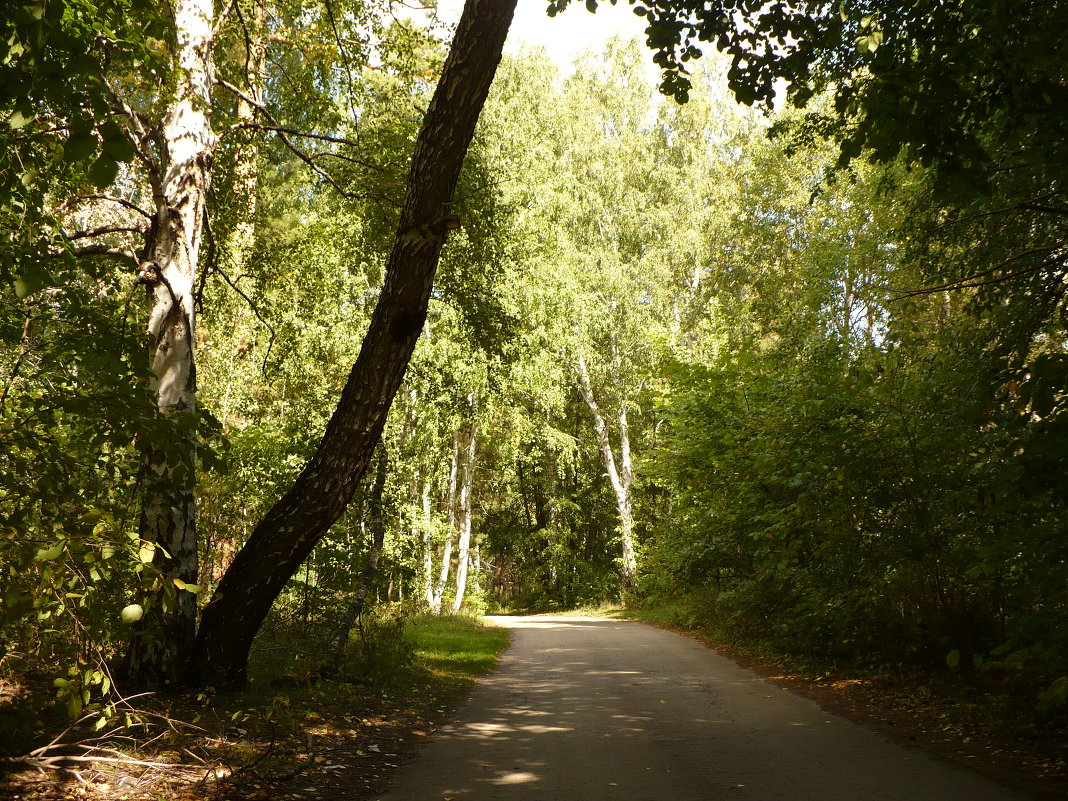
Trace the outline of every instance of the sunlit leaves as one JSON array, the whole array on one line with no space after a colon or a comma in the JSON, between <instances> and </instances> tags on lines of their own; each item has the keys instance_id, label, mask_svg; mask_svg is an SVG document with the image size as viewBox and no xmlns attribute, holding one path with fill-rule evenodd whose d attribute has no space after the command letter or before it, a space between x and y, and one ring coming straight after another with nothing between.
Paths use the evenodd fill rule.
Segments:
<instances>
[{"instance_id":1,"label":"sunlit leaves","mask_svg":"<svg viewBox=\"0 0 1068 801\"><path fill-rule=\"evenodd\" d=\"M131 625L141 620L144 614L144 608L139 604L129 604L121 610L120 616L123 623Z\"/></svg>"}]
</instances>

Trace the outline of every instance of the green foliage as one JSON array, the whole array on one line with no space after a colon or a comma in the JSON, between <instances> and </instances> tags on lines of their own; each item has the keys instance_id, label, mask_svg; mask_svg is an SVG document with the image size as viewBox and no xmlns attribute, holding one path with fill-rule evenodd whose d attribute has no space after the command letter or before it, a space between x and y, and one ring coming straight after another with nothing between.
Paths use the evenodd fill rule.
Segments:
<instances>
[{"instance_id":1,"label":"green foliage","mask_svg":"<svg viewBox=\"0 0 1068 801\"><path fill-rule=\"evenodd\" d=\"M0 447L6 456L0 463L0 595L3 599L0 648L9 666L47 664L57 669L57 693L74 718L102 707L112 685L106 662L129 637L133 608L147 589L162 587L163 579L136 533L136 500L140 480L141 448L180 437L199 437L195 421L159 419L148 388L149 374L134 337L123 321L128 280L104 273L89 279L61 260L63 284L19 300L9 288L0 298L0 369L4 378L0 406ZM179 589L169 584L159 602L171 603Z\"/></svg>"},{"instance_id":2,"label":"green foliage","mask_svg":"<svg viewBox=\"0 0 1068 801\"><path fill-rule=\"evenodd\" d=\"M657 0L639 6L674 105L657 101L632 44L615 42L566 78L536 54L506 60L448 213L461 219L444 252L427 324L383 438L391 459L384 492L385 546L367 601L416 608L425 596L425 556L437 566L456 527L448 477L454 434L479 428L472 517L483 570L472 581L471 600L517 609L565 609L618 596L619 515L575 374L582 355L618 453L624 411L634 458L634 511L644 595L725 632L822 659L994 674L1048 709L1064 704L1068 661L1064 475L1068 450L1065 290L1063 37L1057 4L783 4ZM102 215L75 202L107 187L130 203L151 204L130 125L157 116L167 92L173 33L155 5L135 0L42 0L22 4L0 24L0 618L6 669L59 664L54 691L71 714L114 716L108 665L131 634L183 593L213 587L245 537L313 453L363 339L393 239L415 135L444 52L437 38L361 3L272 3L264 95L291 143L316 145L318 173L282 141L254 130L232 96L217 97L212 122L220 132L198 295L198 414L157 415L140 337L141 295L127 258L76 258L74 232ZM258 647L263 661L303 630L307 652L286 670L307 683L371 553L370 505L364 488L281 596ZM196 443L202 580L184 587L164 579L136 532L142 453L178 441ZM361 621L351 669L376 681L417 664L466 677L489 666L505 635L463 621L370 614ZM248 31L231 16L217 43L218 76L247 89ZM770 106L779 79L801 112L779 113L771 126L728 102L726 87L745 104ZM726 54L700 72L694 62L709 42ZM126 206L104 221L124 227L139 215ZM117 247L140 233L123 230L98 240ZM116 95L130 98L132 115L116 113Z\"/></svg>"},{"instance_id":3,"label":"green foliage","mask_svg":"<svg viewBox=\"0 0 1068 801\"><path fill-rule=\"evenodd\" d=\"M357 671L375 681L381 682L387 677L395 674L410 665L415 655L415 646L410 636L406 634L406 620L401 614L387 612L374 615L362 616L358 619L354 638L355 650L354 659Z\"/></svg>"},{"instance_id":4,"label":"green foliage","mask_svg":"<svg viewBox=\"0 0 1068 801\"><path fill-rule=\"evenodd\" d=\"M1062 492L1046 479L1061 463L1043 464L1043 454L1063 453L1056 423L1045 429L1033 401L1054 418L1062 395L1058 355L1037 358L1025 385L1005 377L1002 321L954 298L917 293L893 300L891 285L915 280L911 249L894 246L902 210L915 208L907 181L888 194L880 174L862 171L811 200L783 193L780 181L752 184L751 219L738 221L753 239L745 270L734 273L720 321L729 345L702 363L678 361L665 399L663 440L649 468L670 490L675 502L646 550L645 587L654 599L700 596L697 615L732 637L768 643L792 655L863 665L918 664L935 671L948 664L998 673L1019 692L1037 699L1068 665L1064 627L1047 625L1065 601L1058 579L1064 561ZM1032 436L1043 437L1033 459L1026 456Z\"/></svg>"},{"instance_id":5,"label":"green foliage","mask_svg":"<svg viewBox=\"0 0 1068 801\"><path fill-rule=\"evenodd\" d=\"M887 163L904 149L926 166L936 165L946 186L958 190L982 185L986 171L1003 159L1002 147L1011 142L1023 163L1056 163L1058 171L1065 169L1065 89L1057 65L1064 63L1064 42L1057 32L1065 20L1064 10L1055 4L1021 5L1010 0L948 4L939 2L871 3L864 0L812 0L797 4L762 4L730 0L634 0L634 12L648 19L647 44L663 74L661 91L685 103L694 85L689 77L693 62L712 46L732 59L727 81L740 103L771 107L784 82L788 98L800 108L829 88L835 94L834 112L816 112L809 120L814 129L836 132L843 164L862 154ZM550 14L567 6L570 0L553 0Z\"/></svg>"},{"instance_id":6,"label":"green foliage","mask_svg":"<svg viewBox=\"0 0 1068 801\"><path fill-rule=\"evenodd\" d=\"M470 617L456 616L447 617L433 616L421 616L412 619L407 627L414 644L416 660L431 673L470 683L477 676L487 671L495 664L500 653L510 643L508 630L489 625Z\"/></svg>"}]
</instances>

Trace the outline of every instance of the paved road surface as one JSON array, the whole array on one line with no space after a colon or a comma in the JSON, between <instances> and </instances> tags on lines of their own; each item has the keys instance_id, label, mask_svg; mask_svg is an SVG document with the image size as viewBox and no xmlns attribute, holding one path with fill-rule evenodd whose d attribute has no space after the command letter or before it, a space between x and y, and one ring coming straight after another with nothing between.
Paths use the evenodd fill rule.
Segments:
<instances>
[{"instance_id":1,"label":"paved road surface","mask_svg":"<svg viewBox=\"0 0 1068 801\"><path fill-rule=\"evenodd\" d=\"M515 640L497 672L481 680L455 722L441 729L413 762L401 768L385 801L771 801L1015 801L1021 798L978 777L933 761L916 750L904 749L859 726L826 713L811 701L789 694L691 640L641 624L591 618L538 616L491 619L514 630Z\"/></svg>"}]
</instances>

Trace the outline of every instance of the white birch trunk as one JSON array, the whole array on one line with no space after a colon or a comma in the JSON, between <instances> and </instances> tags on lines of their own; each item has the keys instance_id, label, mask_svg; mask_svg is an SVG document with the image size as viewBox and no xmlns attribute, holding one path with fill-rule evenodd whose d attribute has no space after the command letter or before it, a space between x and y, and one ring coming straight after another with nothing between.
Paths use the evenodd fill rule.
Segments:
<instances>
[{"instance_id":1,"label":"white birch trunk","mask_svg":"<svg viewBox=\"0 0 1068 801\"><path fill-rule=\"evenodd\" d=\"M625 406L621 407L619 415L620 437L620 465L618 470L610 439L608 425L595 399L584 358L580 354L577 359L578 389L590 411L603 463L615 497L620 523L621 545L621 587L624 594L635 589L637 569L634 543L631 489L633 478L629 440L629 430Z\"/></svg>"},{"instance_id":2,"label":"white birch trunk","mask_svg":"<svg viewBox=\"0 0 1068 801\"><path fill-rule=\"evenodd\" d=\"M477 592L482 589L482 562L480 541L476 541L472 548L473 553L471 571L471 581L473 584L473 589Z\"/></svg>"},{"instance_id":3,"label":"white birch trunk","mask_svg":"<svg viewBox=\"0 0 1068 801\"><path fill-rule=\"evenodd\" d=\"M459 433L455 432L453 438L453 446L447 500L447 523L446 532L439 575L434 588L431 610L434 614L440 614L443 600L444 591L451 569L454 534L456 530L456 514L460 451Z\"/></svg>"},{"instance_id":4,"label":"white birch trunk","mask_svg":"<svg viewBox=\"0 0 1068 801\"><path fill-rule=\"evenodd\" d=\"M213 77L213 0L174 0L173 9L176 37L174 95L166 110L162 131L162 177L156 193L156 224L150 251L152 260L144 264L141 279L150 287L152 305L148 325L152 386L160 413L167 415L196 413L196 395L194 289L216 138L210 124ZM152 442L146 447L147 475L140 527L141 540L156 544L155 562L167 578L195 585L198 573L194 497L194 446L190 437L180 437L171 442ZM145 628L162 628L133 647L128 665L133 675L155 678L175 678L189 654L195 629L196 603L193 593L179 590L173 604L166 601L169 588L156 599L168 608L149 608Z\"/></svg>"},{"instance_id":5,"label":"white birch trunk","mask_svg":"<svg viewBox=\"0 0 1068 801\"><path fill-rule=\"evenodd\" d=\"M458 502L457 521L459 530L458 537L458 558L456 580L456 590L452 608L453 614L457 614L462 607L467 583L469 564L472 521L472 497L474 466L476 451L477 425L472 421L464 450ZM474 396L471 400L472 414L474 409Z\"/></svg>"},{"instance_id":6,"label":"white birch trunk","mask_svg":"<svg viewBox=\"0 0 1068 801\"><path fill-rule=\"evenodd\" d=\"M435 596L433 576L433 544L431 540L431 502L430 495L431 487L429 479L423 481L422 494L422 512L423 518L421 534L421 539L423 551L423 597L428 607L433 611Z\"/></svg>"}]
</instances>

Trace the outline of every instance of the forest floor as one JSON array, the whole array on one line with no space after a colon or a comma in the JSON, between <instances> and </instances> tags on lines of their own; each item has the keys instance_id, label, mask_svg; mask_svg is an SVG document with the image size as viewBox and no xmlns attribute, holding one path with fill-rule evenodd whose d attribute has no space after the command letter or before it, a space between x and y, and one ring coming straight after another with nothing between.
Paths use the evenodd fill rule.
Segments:
<instances>
[{"instance_id":1,"label":"forest floor","mask_svg":"<svg viewBox=\"0 0 1068 801\"><path fill-rule=\"evenodd\" d=\"M476 676L491 669L510 640L506 630L482 626L470 618L417 619L407 627L414 646L414 658L404 666L383 665L390 675L361 680L350 676L323 680L302 669L302 654L288 647L289 669L274 668L245 692L213 695L183 694L157 700L148 719L150 735L128 740L119 735L96 741L91 735L81 743L116 750L87 752L89 756L113 758L115 762L69 762L43 770L12 760L0 782L0 799L15 801L282 801L353 801L370 797L384 789L396 767L416 750L468 695ZM48 730L62 729L60 710L40 721ZM49 738L41 733L36 741L9 753L24 754ZM52 749L53 755L74 754L75 748Z\"/></svg>"},{"instance_id":2,"label":"forest floor","mask_svg":"<svg viewBox=\"0 0 1068 801\"><path fill-rule=\"evenodd\" d=\"M132 749L114 741L131 759L92 765L69 762L66 770L37 770L16 764L0 782L0 799L19 801L120 801L217 801L262 800L355 801L372 798L386 788L397 766L410 759L467 696L476 675L490 669L508 641L501 629L484 629L476 639L466 629L433 633L440 642L423 648L410 669L401 670L384 683L347 680L314 680L295 671L280 674L258 691L207 698L190 695L169 698L164 708L172 724L155 723L153 740ZM888 675L828 674L789 668L781 661L713 641L699 631L617 609L600 611L607 616L637 619L690 636L781 686L813 700L827 710L869 726L885 736L981 774L1042 801L1068 798L1068 725L1031 728L977 713L983 700L962 692L943 696L922 690L919 682Z\"/></svg>"},{"instance_id":3,"label":"forest floor","mask_svg":"<svg viewBox=\"0 0 1068 801\"><path fill-rule=\"evenodd\" d=\"M787 661L724 642L692 626L677 625L657 610L635 611L608 608L601 613L621 619L639 620L692 638L785 689L813 700L826 710L862 724L893 741L919 749L936 758L980 774L1041 801L1062 801L1068 797L1068 718L1037 725L1026 711L1016 716L996 708L996 692L965 682L932 690L931 676L849 672L819 672L791 666Z\"/></svg>"}]
</instances>

